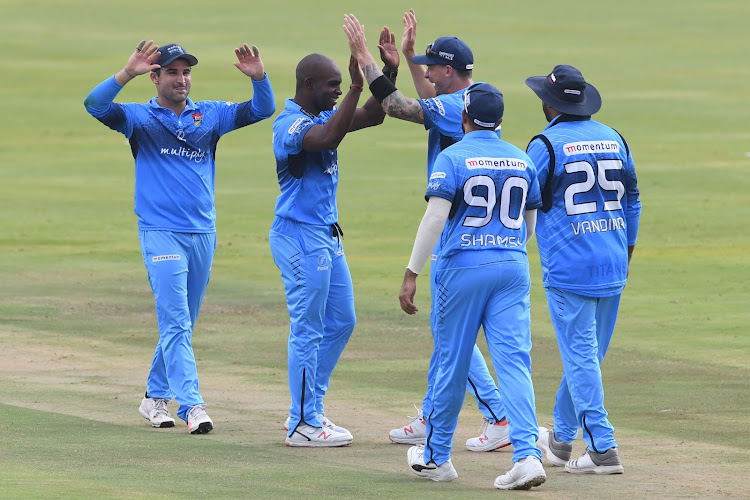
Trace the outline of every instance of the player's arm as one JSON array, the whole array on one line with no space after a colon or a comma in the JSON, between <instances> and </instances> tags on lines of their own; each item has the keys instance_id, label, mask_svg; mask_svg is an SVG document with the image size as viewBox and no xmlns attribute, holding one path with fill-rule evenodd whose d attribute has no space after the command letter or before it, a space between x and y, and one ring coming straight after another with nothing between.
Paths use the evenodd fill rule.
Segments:
<instances>
[{"instance_id":1,"label":"player's arm","mask_svg":"<svg viewBox=\"0 0 750 500\"><path fill-rule=\"evenodd\" d=\"M410 11L405 13L403 19L404 31L402 36L401 47L402 52L407 62L408 67L418 95L421 99L426 99L436 97L436 91L434 85L429 82L425 77L425 71L422 65L415 64L412 59L416 54L415 50L417 19L412 8Z\"/></svg>"},{"instance_id":2,"label":"player's arm","mask_svg":"<svg viewBox=\"0 0 750 500\"><path fill-rule=\"evenodd\" d=\"M410 260L405 272L404 278L399 297L401 308L408 314L414 314L419 310L414 304L414 298L416 291L416 280L435 247L447 220L452 204L449 200L436 196L430 196L428 205L416 235Z\"/></svg>"},{"instance_id":3,"label":"player's arm","mask_svg":"<svg viewBox=\"0 0 750 500\"><path fill-rule=\"evenodd\" d=\"M331 150L336 149L347 132L351 129L358 101L362 91L362 74L355 60L349 67L352 81L349 91L343 99L337 110L325 124L312 126L305 134L302 145L304 150L309 151ZM327 85L339 86L341 82L337 79L329 81Z\"/></svg>"},{"instance_id":4,"label":"player's arm","mask_svg":"<svg viewBox=\"0 0 750 500\"><path fill-rule=\"evenodd\" d=\"M526 210L523 217L526 225L526 243L528 243L534 235L537 218L537 209L532 209L530 210Z\"/></svg>"},{"instance_id":5,"label":"player's arm","mask_svg":"<svg viewBox=\"0 0 750 500\"><path fill-rule=\"evenodd\" d=\"M367 48L364 33L364 28L353 15L345 15L344 30L347 36L351 53L357 60L364 73L365 78L375 99L381 104L382 108L388 116L417 123L424 123L424 116L422 108L418 100L407 98L397 90L395 86L383 73L378 67L372 55Z\"/></svg>"},{"instance_id":6,"label":"player's arm","mask_svg":"<svg viewBox=\"0 0 750 500\"><path fill-rule=\"evenodd\" d=\"M381 29L379 48L381 59L384 63L383 72L388 75L389 80L394 84L397 76L400 59L395 44L395 36L386 25ZM356 110L352 126L350 131L381 124L384 120L386 114L380 104L374 97L370 97L363 106Z\"/></svg>"},{"instance_id":7,"label":"player's arm","mask_svg":"<svg viewBox=\"0 0 750 500\"><path fill-rule=\"evenodd\" d=\"M626 163L623 167L624 176L623 179L625 186L626 205L625 210L626 220L628 251L628 269L626 277L629 275L629 265L633 255L638 233L640 216L642 208L639 196L639 190L637 186L637 178L633 158L629 148L624 138L622 139L628 153Z\"/></svg>"}]
</instances>

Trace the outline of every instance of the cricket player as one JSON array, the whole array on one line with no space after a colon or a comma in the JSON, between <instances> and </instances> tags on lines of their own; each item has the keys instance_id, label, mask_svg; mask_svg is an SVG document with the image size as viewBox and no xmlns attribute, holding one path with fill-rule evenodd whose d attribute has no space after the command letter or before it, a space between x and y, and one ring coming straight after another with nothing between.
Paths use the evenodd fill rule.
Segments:
<instances>
[{"instance_id":1,"label":"cricket player","mask_svg":"<svg viewBox=\"0 0 750 500\"><path fill-rule=\"evenodd\" d=\"M542 101L542 108L549 125L530 141L527 151L537 168L544 203L537 224L537 239L550 315L555 330L563 366L563 375L553 412L554 429L540 428L539 444L551 465L564 466L569 473L616 474L623 472L613 428L607 417L600 365L605 355L613 333L622 291L625 285L638 231L641 206L633 158L628 144L617 131L590 118L601 108L601 98L597 89L585 80L579 69L566 65L558 65L546 76L529 77L525 82ZM580 427L588 448L578 460L570 460L573 443Z\"/></svg>"},{"instance_id":2,"label":"cricket player","mask_svg":"<svg viewBox=\"0 0 750 500\"><path fill-rule=\"evenodd\" d=\"M498 138L494 131L502 120L504 105L502 94L492 85L478 82L465 91L462 124L466 134L460 142L445 149L436 160L426 192L428 205L418 231L399 297L402 309L409 315L419 311L414 303L417 278L436 243L440 249L434 277L442 298L431 311L438 367L433 384L432 412L427 421L427 436L424 447L414 446L408 451L408 463L415 474L437 481L449 481L458 477L450 458L453 434L465 395L464 386L479 328L483 328L498 377L500 390L508 412L514 464L510 471L496 478L495 486L500 489L527 489L542 484L547 478L541 463L541 452L536 446L538 431L535 414L535 397L531 378L530 277L525 243L533 234L537 207L541 207L541 197L533 164L524 152Z\"/></svg>"},{"instance_id":3,"label":"cricket player","mask_svg":"<svg viewBox=\"0 0 750 500\"><path fill-rule=\"evenodd\" d=\"M461 114L463 107L463 93L472 83L473 55L470 48L456 37L440 37L427 47L426 55L415 55L416 19L413 9L403 16L404 30L401 48L407 62L420 99L406 98L377 67L367 48L363 27L353 15L345 16L345 26L352 53L359 61L372 92L389 116L423 125L428 132L427 179L430 175L439 152L462 139L464 133L461 127ZM485 417L479 436L465 441L469 451L492 451L509 445L508 426L500 394L479 348L475 346L465 389L476 398L479 409ZM428 386L422 407L406 426L391 430L388 436L392 442L406 444L425 443L425 419L431 412L432 384L437 368L436 352L433 351L428 371ZM432 288L432 299L437 300L440 295L439 290ZM495 134L501 135L499 127Z\"/></svg>"},{"instance_id":4,"label":"cricket player","mask_svg":"<svg viewBox=\"0 0 750 500\"><path fill-rule=\"evenodd\" d=\"M342 73L334 61L322 54L310 54L301 60L296 69L296 97L287 100L273 127L273 143L280 194L276 200L275 217L269 235L270 246L275 263L281 272L291 322L288 344L288 378L291 397L290 415L285 424L287 447L335 447L351 445L353 437L348 429L335 425L325 416L323 400L328 388L331 375L352 333L356 322L352 281L343 246L343 232L338 222L337 193L339 170L337 147L348 132L381 124L386 116L377 101L372 97L361 107L357 107L363 88L364 78L356 60L350 57L349 70L352 84L337 108L337 101L341 94ZM399 62L397 51L385 49L381 54L386 67L396 73ZM391 41L391 33L385 27L380 33L385 45Z\"/></svg>"},{"instance_id":5,"label":"cricket player","mask_svg":"<svg viewBox=\"0 0 750 500\"><path fill-rule=\"evenodd\" d=\"M219 101L192 101L188 96L191 89L192 69L199 61L177 44L159 46L141 40L123 68L93 89L85 99L86 110L104 124L128 137L135 164L135 212L138 218L139 236L143 259L155 300L159 337L139 413L155 427L173 427L176 423L166 407L173 397L179 405L177 415L187 422L189 432L193 434L209 433L214 425L205 410L205 402L200 393L196 363L191 340L209 278L216 242L214 190L216 145L222 135L272 116L275 110L274 95L257 47L245 45L234 50L238 61L233 64L252 81L254 98L242 103ZM138 76L148 73L158 95L145 104L112 102L123 86Z\"/></svg>"}]
</instances>

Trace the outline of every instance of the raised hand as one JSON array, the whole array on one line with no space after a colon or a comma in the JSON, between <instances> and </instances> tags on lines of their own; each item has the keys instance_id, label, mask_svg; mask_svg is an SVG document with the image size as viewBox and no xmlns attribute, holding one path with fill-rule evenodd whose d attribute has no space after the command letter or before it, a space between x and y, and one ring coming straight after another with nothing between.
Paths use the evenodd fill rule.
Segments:
<instances>
[{"instance_id":1,"label":"raised hand","mask_svg":"<svg viewBox=\"0 0 750 500\"><path fill-rule=\"evenodd\" d=\"M158 50L158 46L153 44L153 40L146 41L141 40L125 66L125 72L132 78L136 76L150 72L151 70L161 68L155 63L161 53Z\"/></svg>"},{"instance_id":2,"label":"raised hand","mask_svg":"<svg viewBox=\"0 0 750 500\"><path fill-rule=\"evenodd\" d=\"M378 47L381 59L387 68L394 70L398 68L400 61L400 57L395 42L395 34L391 32L387 26L384 26L380 34L380 39Z\"/></svg>"},{"instance_id":3,"label":"raised hand","mask_svg":"<svg viewBox=\"0 0 750 500\"><path fill-rule=\"evenodd\" d=\"M349 71L352 83L354 85L361 87L363 87L364 83L364 76L356 58L351 54L349 64Z\"/></svg>"},{"instance_id":4,"label":"raised hand","mask_svg":"<svg viewBox=\"0 0 750 500\"><path fill-rule=\"evenodd\" d=\"M410 11L405 13L403 17L404 32L403 32L401 44L401 50L408 61L415 53L415 47L417 23L416 17L413 9L410 9Z\"/></svg>"},{"instance_id":5,"label":"raised hand","mask_svg":"<svg viewBox=\"0 0 750 500\"><path fill-rule=\"evenodd\" d=\"M345 14L343 29L347 36L351 55L355 57L361 63L364 56L369 54L366 43L366 39L364 31L364 27L353 14Z\"/></svg>"},{"instance_id":6,"label":"raised hand","mask_svg":"<svg viewBox=\"0 0 750 500\"><path fill-rule=\"evenodd\" d=\"M243 74L250 77L254 80L259 81L265 78L264 66L259 54L259 50L257 46L253 45L252 48L246 43L234 50L238 61L233 63Z\"/></svg>"}]
</instances>

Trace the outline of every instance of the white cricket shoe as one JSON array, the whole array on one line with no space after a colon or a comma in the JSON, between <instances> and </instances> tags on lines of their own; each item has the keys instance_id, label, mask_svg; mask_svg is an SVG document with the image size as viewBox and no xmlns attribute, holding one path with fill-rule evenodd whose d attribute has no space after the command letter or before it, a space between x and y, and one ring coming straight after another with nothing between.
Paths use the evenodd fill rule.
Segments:
<instances>
[{"instance_id":1,"label":"white cricket shoe","mask_svg":"<svg viewBox=\"0 0 750 500\"><path fill-rule=\"evenodd\" d=\"M572 451L572 444L564 441L557 440L553 429L549 429L540 425L539 430L539 437L536 443L538 448L545 452L547 459L552 465L561 467L566 465L570 459Z\"/></svg>"},{"instance_id":2,"label":"white cricket shoe","mask_svg":"<svg viewBox=\"0 0 750 500\"><path fill-rule=\"evenodd\" d=\"M192 434L208 434L213 428L213 422L206 413L204 404L200 404L192 407L188 413L188 431Z\"/></svg>"},{"instance_id":3,"label":"white cricket shoe","mask_svg":"<svg viewBox=\"0 0 750 500\"><path fill-rule=\"evenodd\" d=\"M152 426L158 428L169 428L175 426L175 421L167 409L168 399L152 398L144 397L139 408L139 413L145 418L150 421Z\"/></svg>"},{"instance_id":4,"label":"white cricket shoe","mask_svg":"<svg viewBox=\"0 0 750 500\"><path fill-rule=\"evenodd\" d=\"M407 461L410 468L415 475L422 477L426 477L434 481L441 482L447 482L456 479L458 475L450 459L439 466L433 463L425 464L424 459L424 446L411 446L407 453Z\"/></svg>"},{"instance_id":5,"label":"white cricket shoe","mask_svg":"<svg viewBox=\"0 0 750 500\"><path fill-rule=\"evenodd\" d=\"M482 452L487 452L496 450L510 445L508 420L504 419L500 422L492 423L489 419L485 418L482 426L479 431L480 435L475 438L471 438L466 441L466 447L469 451Z\"/></svg>"},{"instance_id":6,"label":"white cricket shoe","mask_svg":"<svg viewBox=\"0 0 750 500\"><path fill-rule=\"evenodd\" d=\"M597 453L592 451L587 447L584 453L578 459L569 461L564 468L568 472L578 474L622 474L624 470L620 460L617 448L611 448L603 453Z\"/></svg>"},{"instance_id":7,"label":"white cricket shoe","mask_svg":"<svg viewBox=\"0 0 750 500\"><path fill-rule=\"evenodd\" d=\"M333 422L326 418L324 414L318 414L319 419L323 425L323 427L329 428L341 433L346 434L353 438L353 437L349 430L340 426L335 425ZM284 430L288 431L291 417L287 417L285 421L283 426Z\"/></svg>"},{"instance_id":8,"label":"white cricket shoe","mask_svg":"<svg viewBox=\"0 0 750 500\"><path fill-rule=\"evenodd\" d=\"M494 483L495 488L505 490L527 490L540 485L546 481L546 474L540 460L533 456L529 456L518 461L503 475L497 477Z\"/></svg>"},{"instance_id":9,"label":"white cricket shoe","mask_svg":"<svg viewBox=\"0 0 750 500\"><path fill-rule=\"evenodd\" d=\"M426 436L426 423L423 416L422 409L416 407L414 408L418 411L415 417L410 416L411 421L407 426L400 428L394 429L389 432L389 439L394 443L415 445L424 443Z\"/></svg>"},{"instance_id":10,"label":"white cricket shoe","mask_svg":"<svg viewBox=\"0 0 750 500\"><path fill-rule=\"evenodd\" d=\"M330 428L324 427L314 427L304 423L300 423L291 435L286 437L285 442L286 446L295 447L336 447L347 446L351 444L353 440L352 436L338 432Z\"/></svg>"},{"instance_id":11,"label":"white cricket shoe","mask_svg":"<svg viewBox=\"0 0 750 500\"><path fill-rule=\"evenodd\" d=\"M328 428L340 433L347 435L353 439L353 437L349 430L335 424L323 414L318 414L319 419L323 425L323 427Z\"/></svg>"}]
</instances>

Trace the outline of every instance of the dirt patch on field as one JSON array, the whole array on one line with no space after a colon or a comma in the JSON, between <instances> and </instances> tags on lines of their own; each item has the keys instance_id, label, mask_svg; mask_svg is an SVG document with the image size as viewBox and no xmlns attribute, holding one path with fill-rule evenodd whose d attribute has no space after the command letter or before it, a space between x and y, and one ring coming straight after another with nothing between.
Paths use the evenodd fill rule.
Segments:
<instances>
[{"instance_id":1,"label":"dirt patch on field","mask_svg":"<svg viewBox=\"0 0 750 500\"><path fill-rule=\"evenodd\" d=\"M0 389L3 403L40 410L72 415L92 420L142 428L144 432L186 432L182 422L174 429L155 431L136 413L144 388L153 347L128 348L102 341L92 342L60 336L25 336L23 330L0 330L0 374L5 382ZM264 369L215 363L199 363L201 387L217 429L209 439L253 447L262 447L343 466L351 464L405 477L410 474L406 467L406 446L389 443L387 434L390 429L407 424L407 414L414 414L408 406L381 408L363 398L332 390L327 399L327 413L337 424L348 427L355 437L353 446L333 453L329 450L283 448L284 431L281 427L287 414L288 394L284 376L275 373L270 382L258 383L265 376ZM641 432L618 428L618 440L625 473L619 476L597 477L578 477L546 464L548 482L528 494L540 498L750 498L750 486L745 478L750 452L696 441L700 436L688 436L679 441L653 437ZM459 474L456 488L466 488L466 497L483 490L491 491L493 479L511 465L512 450L507 449L491 453L471 453L464 448L465 439L476 436L481 419L479 412L467 404L455 435L453 462ZM582 453L584 445L580 439L575 445L574 454ZM541 423L549 420L549 416L540 416ZM414 394L415 403L421 399L421 394Z\"/></svg>"}]
</instances>

